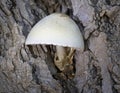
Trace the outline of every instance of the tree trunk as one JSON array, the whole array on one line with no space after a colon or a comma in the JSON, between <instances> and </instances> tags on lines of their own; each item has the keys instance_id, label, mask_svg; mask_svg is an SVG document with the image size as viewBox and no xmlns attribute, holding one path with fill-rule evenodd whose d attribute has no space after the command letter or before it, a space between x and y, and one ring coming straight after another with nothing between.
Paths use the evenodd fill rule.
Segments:
<instances>
[{"instance_id":1,"label":"tree trunk","mask_svg":"<svg viewBox=\"0 0 120 93\"><path fill-rule=\"evenodd\" d=\"M120 42L120 1L118 0L0 0L0 93L120 93L120 46L119 48ZM58 70L54 64L54 46L38 45L32 45L26 46L25 41L28 34L32 27L41 19L49 14L53 13L56 12L64 13L70 16L78 25L83 35L85 44L85 49L83 53L77 50L76 51L74 56L75 74L74 78L71 79L62 77L63 76L58 75Z\"/></svg>"}]
</instances>

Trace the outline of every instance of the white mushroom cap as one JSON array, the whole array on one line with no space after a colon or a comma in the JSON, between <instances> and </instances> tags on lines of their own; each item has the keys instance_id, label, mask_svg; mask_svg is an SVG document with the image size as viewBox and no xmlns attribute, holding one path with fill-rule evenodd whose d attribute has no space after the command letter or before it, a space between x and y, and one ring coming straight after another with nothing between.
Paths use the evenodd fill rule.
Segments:
<instances>
[{"instance_id":1,"label":"white mushroom cap","mask_svg":"<svg viewBox=\"0 0 120 93\"><path fill-rule=\"evenodd\" d=\"M26 40L26 44L28 45L33 44L49 44L62 46L66 47L70 47L77 48L81 50L84 50L84 44L82 35L78 27L74 21L68 16L64 14L58 13L54 13L44 18L37 23L31 30Z\"/></svg>"}]
</instances>

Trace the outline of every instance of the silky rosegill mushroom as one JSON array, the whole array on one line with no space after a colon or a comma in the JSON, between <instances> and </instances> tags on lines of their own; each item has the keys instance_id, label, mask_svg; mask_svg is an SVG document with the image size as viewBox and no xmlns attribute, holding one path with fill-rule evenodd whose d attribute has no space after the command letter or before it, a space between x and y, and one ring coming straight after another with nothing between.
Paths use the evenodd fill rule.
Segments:
<instances>
[{"instance_id":1,"label":"silky rosegill mushroom","mask_svg":"<svg viewBox=\"0 0 120 93\"><path fill-rule=\"evenodd\" d=\"M27 44L25 45L41 44L48 45L52 45L56 46L56 51L54 59L54 62L56 66L60 71L64 71L64 70L69 68L66 68L74 62L72 62L73 56L75 49L82 51L84 50L84 44L82 35L78 27L74 21L68 16L64 14L60 13L54 13L52 14L51 14L42 19L33 27L28 35L28 36L25 43Z\"/></svg>"}]
</instances>

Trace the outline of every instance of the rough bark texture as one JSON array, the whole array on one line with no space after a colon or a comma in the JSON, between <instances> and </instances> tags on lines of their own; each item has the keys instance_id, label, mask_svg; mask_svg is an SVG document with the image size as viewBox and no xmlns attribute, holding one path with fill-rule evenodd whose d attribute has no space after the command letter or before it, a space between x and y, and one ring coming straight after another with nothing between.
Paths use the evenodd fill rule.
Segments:
<instances>
[{"instance_id":1,"label":"rough bark texture","mask_svg":"<svg viewBox=\"0 0 120 93\"><path fill-rule=\"evenodd\" d=\"M0 0L0 93L120 93L120 46L119 48L120 42L120 0ZM27 46L24 44L25 40L30 30L34 25L36 23L42 18L54 12L58 12L65 13L75 20L79 27L84 37L85 45L85 49L83 53L76 51L74 58L75 66L75 77L72 79L65 79L62 77L56 75L58 72L55 66L53 61L54 55L54 46L49 46L41 45Z\"/></svg>"}]
</instances>

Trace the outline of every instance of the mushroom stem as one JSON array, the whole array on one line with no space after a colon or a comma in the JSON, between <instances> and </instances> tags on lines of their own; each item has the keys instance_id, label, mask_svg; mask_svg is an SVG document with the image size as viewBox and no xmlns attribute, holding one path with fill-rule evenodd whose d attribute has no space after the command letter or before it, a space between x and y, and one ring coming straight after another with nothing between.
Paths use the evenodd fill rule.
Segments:
<instances>
[{"instance_id":1,"label":"mushroom stem","mask_svg":"<svg viewBox=\"0 0 120 93\"><path fill-rule=\"evenodd\" d=\"M64 69L64 64L66 63L65 60L66 62L65 58L67 57L66 49L64 47L60 46L56 46L56 51L55 55L54 62L57 68L61 71L65 70Z\"/></svg>"},{"instance_id":2,"label":"mushroom stem","mask_svg":"<svg viewBox=\"0 0 120 93\"><path fill-rule=\"evenodd\" d=\"M69 48L65 48L61 46L56 46L56 51L54 60L55 64L60 71L64 71L66 67L67 65L67 67L72 64L72 60L74 52L75 49L71 48L67 49Z\"/></svg>"},{"instance_id":3,"label":"mushroom stem","mask_svg":"<svg viewBox=\"0 0 120 93\"><path fill-rule=\"evenodd\" d=\"M58 59L59 60L63 60L66 55L67 55L64 47L60 46L56 46L56 52Z\"/></svg>"}]
</instances>

